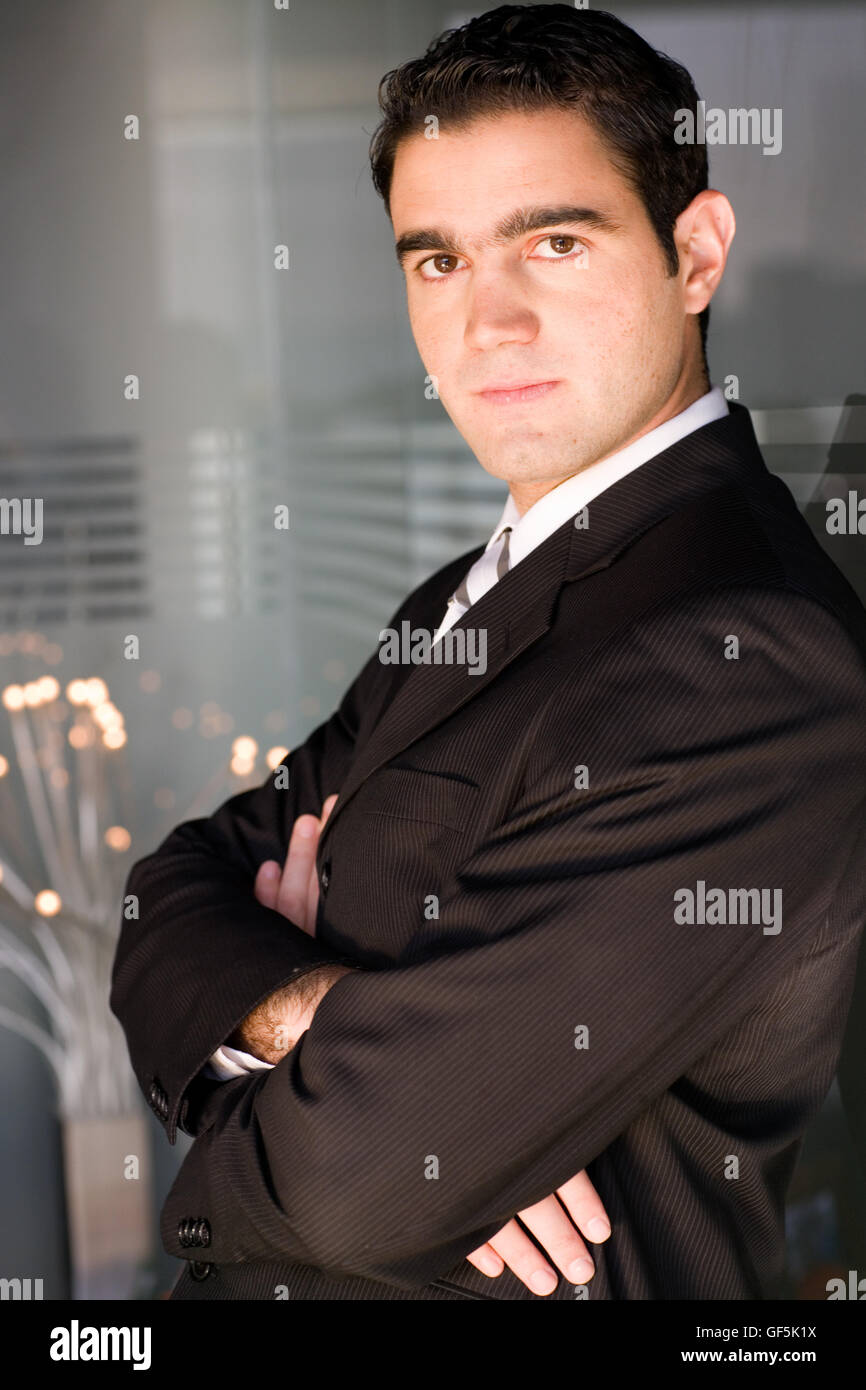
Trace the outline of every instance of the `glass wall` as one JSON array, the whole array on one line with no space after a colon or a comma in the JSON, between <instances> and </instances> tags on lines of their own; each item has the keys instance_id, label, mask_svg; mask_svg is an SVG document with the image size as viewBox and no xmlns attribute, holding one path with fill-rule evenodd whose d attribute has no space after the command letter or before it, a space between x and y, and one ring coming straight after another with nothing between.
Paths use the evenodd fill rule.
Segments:
<instances>
[{"instance_id":1,"label":"glass wall","mask_svg":"<svg viewBox=\"0 0 866 1390\"><path fill-rule=\"evenodd\" d=\"M4 314L0 384L0 493L43 498L45 531L40 547L0 550L0 648L4 687L54 675L63 694L55 709L72 769L56 783L57 799L84 797L106 873L121 874L179 822L264 779L269 751L296 745L335 705L406 592L443 563L485 540L504 502L504 486L481 469L431 393L409 329L389 221L370 181L367 153L381 75L477 10L418 0L334 0L279 9L260 0L32 0L0 9ZM709 350L712 379L750 406L768 465L785 477L823 542L865 598L862 543L826 534L824 502L863 475L864 401L857 344L864 315L861 150L864 15L859 6L618 5L617 14L688 67L708 105L755 105L784 108L784 155L724 145L710 150L711 183L728 193L739 227L724 285L713 306ZM46 1297L63 1297L70 1286L56 1067L32 1035L3 1028L0 1077L5 1125L0 1194L5 1266L46 1279ZM4 786L4 859L33 891L43 885L44 853L11 716L0 710L0 750L10 765ZM837 1251L863 1216L839 1155L800 1179L800 1226ZM125 736L97 759L67 739L77 717L68 682L100 678ZM169 1287L177 1266L159 1251L155 1214L189 1140L170 1150L150 1113L153 1260L133 1293L148 1298ZM43 1029L49 1005L10 970L0 972L1 1004ZM5 893L2 924L23 931L11 893ZM254 761L232 758L239 736L255 741ZM839 1115L831 1098L824 1132L835 1134ZM98 1081L77 1080L81 1105Z\"/></svg>"}]
</instances>

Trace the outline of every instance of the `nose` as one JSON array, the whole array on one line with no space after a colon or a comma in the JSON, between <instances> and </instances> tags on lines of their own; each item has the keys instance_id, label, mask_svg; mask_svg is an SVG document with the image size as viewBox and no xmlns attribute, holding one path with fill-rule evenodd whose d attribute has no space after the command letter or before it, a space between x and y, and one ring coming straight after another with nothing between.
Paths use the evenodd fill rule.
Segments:
<instances>
[{"instance_id":1,"label":"nose","mask_svg":"<svg viewBox=\"0 0 866 1390\"><path fill-rule=\"evenodd\" d=\"M507 275L490 275L477 279L472 289L465 330L465 341L468 347L487 350L508 342L529 343L536 337L539 327L538 317L515 286L509 283Z\"/></svg>"}]
</instances>

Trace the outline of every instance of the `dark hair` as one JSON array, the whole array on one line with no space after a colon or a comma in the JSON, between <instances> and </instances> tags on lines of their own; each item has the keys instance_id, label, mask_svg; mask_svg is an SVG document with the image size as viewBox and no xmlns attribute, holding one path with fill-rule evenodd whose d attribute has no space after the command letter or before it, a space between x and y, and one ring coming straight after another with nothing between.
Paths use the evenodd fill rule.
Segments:
<instances>
[{"instance_id":1,"label":"dark hair","mask_svg":"<svg viewBox=\"0 0 866 1390\"><path fill-rule=\"evenodd\" d=\"M699 97L687 69L646 43L640 36L610 13L555 4L501 6L435 38L423 57L406 62L383 76L378 91L383 118L373 135L369 148L373 182L389 211L389 195L397 144L404 137L424 130L424 117L435 113L440 125L460 130L480 115L559 108L584 114L610 151L612 163L641 198L664 254L670 276L680 267L672 230L678 216L708 183L706 145L674 141L675 113L685 107L694 111ZM709 305L699 315L702 351L705 355Z\"/></svg>"}]
</instances>

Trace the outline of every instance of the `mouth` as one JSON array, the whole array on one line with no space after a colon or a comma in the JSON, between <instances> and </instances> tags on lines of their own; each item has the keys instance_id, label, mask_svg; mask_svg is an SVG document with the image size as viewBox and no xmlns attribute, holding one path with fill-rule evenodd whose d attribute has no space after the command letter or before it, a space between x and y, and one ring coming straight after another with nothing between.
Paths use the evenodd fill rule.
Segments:
<instances>
[{"instance_id":1,"label":"mouth","mask_svg":"<svg viewBox=\"0 0 866 1390\"><path fill-rule=\"evenodd\" d=\"M481 390L475 393L483 400L493 404L506 404L526 402L539 398L548 394L560 384L559 380L506 384L499 385Z\"/></svg>"}]
</instances>

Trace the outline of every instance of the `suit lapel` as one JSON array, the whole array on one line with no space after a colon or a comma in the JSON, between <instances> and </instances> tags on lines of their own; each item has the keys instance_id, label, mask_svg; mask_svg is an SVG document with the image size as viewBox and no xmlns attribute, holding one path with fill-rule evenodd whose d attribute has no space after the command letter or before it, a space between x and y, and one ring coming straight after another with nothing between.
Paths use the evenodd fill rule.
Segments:
<instances>
[{"instance_id":1,"label":"suit lapel","mask_svg":"<svg viewBox=\"0 0 866 1390\"><path fill-rule=\"evenodd\" d=\"M562 584L581 580L613 563L622 549L672 512L716 488L755 480L755 469L767 472L757 446L747 409L733 403L730 415L690 434L607 489L588 505L589 527L578 529L570 519L505 575L454 625L453 631L472 628L486 632L486 669L473 675L468 663L414 664L398 683L395 693L366 744L359 750L320 838L320 854L338 816L367 777L483 691L511 662L550 629ZM413 613L411 627L435 631L454 586L449 575L447 592L433 596L425 611ZM466 557L469 566L484 547Z\"/></svg>"},{"instance_id":2,"label":"suit lapel","mask_svg":"<svg viewBox=\"0 0 866 1390\"><path fill-rule=\"evenodd\" d=\"M516 565L461 618L451 631L473 628L486 633L486 666L474 674L468 663L420 663L411 667L370 737L357 756L339 794L338 800L325 830L369 774L473 698L496 678L508 663L549 628L571 546L567 528L561 528L533 553L536 563L531 566ZM428 631L436 630L444 608L444 601Z\"/></svg>"}]
</instances>

